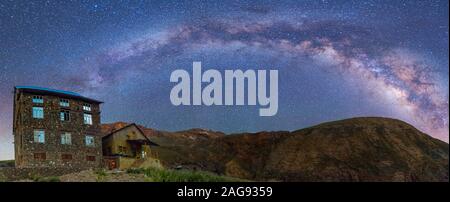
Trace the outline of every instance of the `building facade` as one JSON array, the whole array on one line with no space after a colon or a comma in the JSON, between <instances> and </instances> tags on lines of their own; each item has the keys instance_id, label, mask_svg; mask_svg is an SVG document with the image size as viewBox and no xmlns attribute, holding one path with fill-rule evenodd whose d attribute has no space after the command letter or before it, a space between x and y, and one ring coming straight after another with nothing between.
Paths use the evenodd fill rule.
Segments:
<instances>
[{"instance_id":1,"label":"building facade","mask_svg":"<svg viewBox=\"0 0 450 202\"><path fill-rule=\"evenodd\" d=\"M102 142L100 128L100 105L102 102L72 92L29 86L16 86L14 89L14 107L13 130L15 149L15 163L17 168L34 167L64 167L87 168L100 167L102 164Z\"/></svg>"},{"instance_id":2,"label":"building facade","mask_svg":"<svg viewBox=\"0 0 450 202\"><path fill-rule=\"evenodd\" d=\"M156 160L152 154L151 146L159 146L150 140L145 134L136 124L133 123L128 125L110 133L104 136L102 141L103 155L105 159L106 167L110 169L125 169L138 166L145 161Z\"/></svg>"}]
</instances>

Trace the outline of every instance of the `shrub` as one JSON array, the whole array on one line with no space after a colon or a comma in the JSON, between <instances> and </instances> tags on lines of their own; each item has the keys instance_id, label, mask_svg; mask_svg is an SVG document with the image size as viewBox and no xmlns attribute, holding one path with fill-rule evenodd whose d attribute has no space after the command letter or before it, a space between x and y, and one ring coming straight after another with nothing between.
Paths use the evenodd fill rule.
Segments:
<instances>
[{"instance_id":1,"label":"shrub","mask_svg":"<svg viewBox=\"0 0 450 202\"><path fill-rule=\"evenodd\" d=\"M102 181L107 175L107 174L104 169L99 169L94 172L97 176L96 182L97 181Z\"/></svg>"}]
</instances>

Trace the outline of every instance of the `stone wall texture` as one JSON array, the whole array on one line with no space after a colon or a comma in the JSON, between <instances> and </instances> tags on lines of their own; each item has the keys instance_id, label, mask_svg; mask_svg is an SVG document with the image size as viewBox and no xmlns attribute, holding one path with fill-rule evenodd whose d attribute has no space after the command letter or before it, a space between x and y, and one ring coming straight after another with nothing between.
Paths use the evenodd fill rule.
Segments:
<instances>
[{"instance_id":1,"label":"stone wall texture","mask_svg":"<svg viewBox=\"0 0 450 202\"><path fill-rule=\"evenodd\" d=\"M78 168L62 168L64 167L58 168L41 167L37 168L22 168L7 167L3 168L0 168L0 182L16 181L21 180L32 180L43 177L47 177L60 176L66 174L77 172L78 172L84 169Z\"/></svg>"},{"instance_id":2,"label":"stone wall texture","mask_svg":"<svg viewBox=\"0 0 450 202\"><path fill-rule=\"evenodd\" d=\"M89 168L100 167L102 163L102 147L100 131L100 109L98 103L89 103L91 106L91 111L83 111L83 104L87 104L86 101L75 99L64 98L70 102L69 107L64 107L60 106L60 96L52 95L38 95L43 97L44 103L41 104L32 102L33 94L25 92L16 92L14 103L14 125L13 129L14 133L16 168L35 168L39 167L54 168L63 168L69 170L78 170L82 168ZM45 130L45 143L40 143L34 142L34 129ZM44 119L37 119L32 117L32 107L39 106L44 107ZM64 133L71 133L71 144L61 144L61 136ZM70 120L66 121L60 121L60 115L61 110L69 111L70 115ZM84 113L92 114L92 125L84 124ZM94 137L94 146L87 146L85 140L86 135ZM41 154L45 154L45 159L38 159Z\"/></svg>"}]
</instances>

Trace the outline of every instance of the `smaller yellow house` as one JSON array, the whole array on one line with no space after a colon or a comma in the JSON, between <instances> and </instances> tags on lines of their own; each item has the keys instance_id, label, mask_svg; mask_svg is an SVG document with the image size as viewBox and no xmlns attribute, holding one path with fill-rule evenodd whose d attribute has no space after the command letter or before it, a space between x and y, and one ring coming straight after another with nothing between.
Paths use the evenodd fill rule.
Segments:
<instances>
[{"instance_id":1,"label":"smaller yellow house","mask_svg":"<svg viewBox=\"0 0 450 202\"><path fill-rule=\"evenodd\" d=\"M151 148L153 146L158 146L157 144L149 140L149 139L139 127L134 123L133 123L110 133L106 135L102 138L102 144L104 160L106 165L109 169L125 169L136 166L141 162L145 161L147 158L151 158L152 153Z\"/></svg>"}]
</instances>

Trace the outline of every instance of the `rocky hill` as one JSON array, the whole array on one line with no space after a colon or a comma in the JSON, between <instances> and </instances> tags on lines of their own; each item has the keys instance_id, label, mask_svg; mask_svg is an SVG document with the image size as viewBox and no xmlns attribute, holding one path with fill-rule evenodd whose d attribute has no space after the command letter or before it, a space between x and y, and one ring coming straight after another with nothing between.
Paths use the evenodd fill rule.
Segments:
<instances>
[{"instance_id":1,"label":"rocky hill","mask_svg":"<svg viewBox=\"0 0 450 202\"><path fill-rule=\"evenodd\" d=\"M385 118L354 118L345 120L330 122L291 132L287 131L248 133L226 135L220 132L198 129L176 132L158 131L140 126L148 137L160 145L154 148L160 160L168 167L182 166L186 168L205 170L234 177L256 180L293 181L448 181L449 144L428 136L407 123L398 120ZM103 125L104 130L118 128L125 123Z\"/></svg>"}]
</instances>

